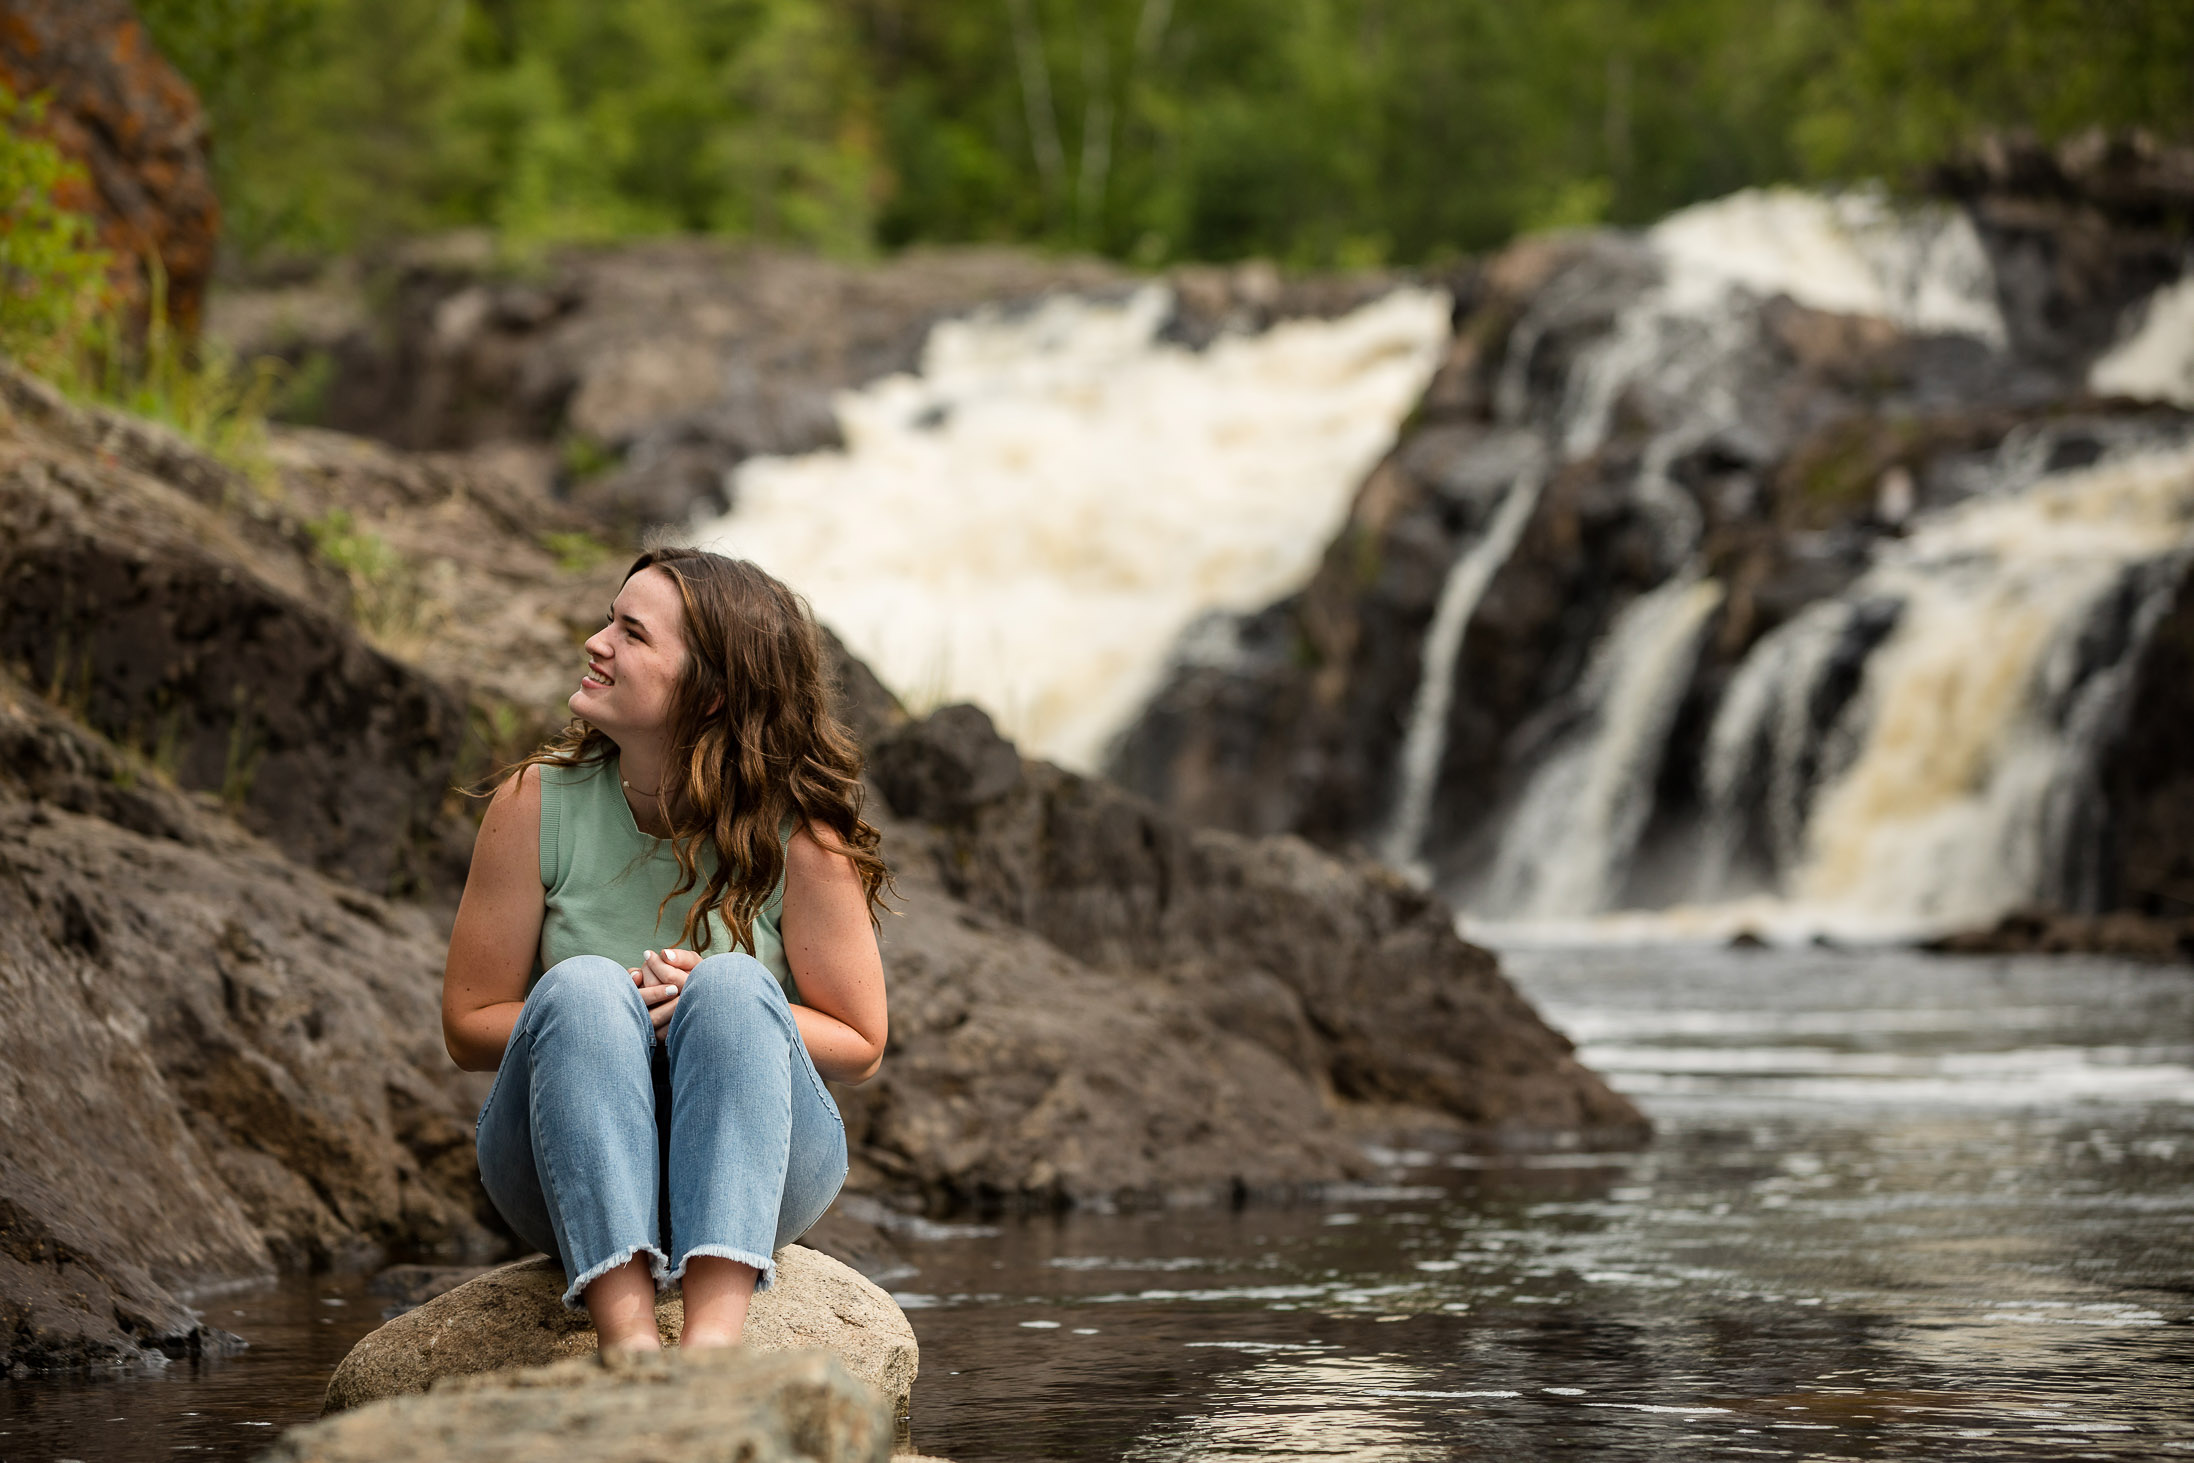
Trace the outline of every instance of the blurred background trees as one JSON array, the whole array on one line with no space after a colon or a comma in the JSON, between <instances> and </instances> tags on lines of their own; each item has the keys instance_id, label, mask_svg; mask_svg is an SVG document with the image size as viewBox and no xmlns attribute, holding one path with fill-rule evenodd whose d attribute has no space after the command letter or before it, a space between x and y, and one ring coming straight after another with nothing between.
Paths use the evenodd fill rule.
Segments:
<instances>
[{"instance_id":1,"label":"blurred background trees","mask_svg":"<svg viewBox=\"0 0 2194 1463\"><path fill-rule=\"evenodd\" d=\"M1987 129L2028 129L2049 140L2089 126L2194 132L2194 7L2177 0L1027 0L215 0L138 0L158 45L198 87L211 117L228 247L244 263L344 250L424 228L487 225L518 245L674 231L721 231L853 254L921 242L1011 240L1097 251L1143 263L1260 254L1303 265L1423 262L1545 225L1647 221L1679 205L1754 182L1884 176L1896 182Z\"/></svg>"}]
</instances>

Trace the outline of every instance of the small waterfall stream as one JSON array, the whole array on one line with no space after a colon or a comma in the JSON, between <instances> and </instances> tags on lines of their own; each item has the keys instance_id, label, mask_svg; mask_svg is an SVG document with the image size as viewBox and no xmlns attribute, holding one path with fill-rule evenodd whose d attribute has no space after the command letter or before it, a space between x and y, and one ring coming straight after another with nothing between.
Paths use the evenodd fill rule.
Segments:
<instances>
[{"instance_id":1,"label":"small waterfall stream","mask_svg":"<svg viewBox=\"0 0 2194 1463\"><path fill-rule=\"evenodd\" d=\"M1582 723L1543 763L1505 829L1483 904L1513 917L1541 920L1604 910L1650 813L1654 777L1695 660L1699 640L1725 593L1718 582L1687 576L1672 580L1628 607L1603 645L1581 688Z\"/></svg>"},{"instance_id":2,"label":"small waterfall stream","mask_svg":"<svg viewBox=\"0 0 2194 1463\"><path fill-rule=\"evenodd\" d=\"M1432 796L1443 757L1464 632L1495 573L1508 560L1536 506L1544 479L1543 469L1529 469L1507 488L1483 533L1456 557L1447 575L1422 649L1423 672L1412 706L1403 743L1394 809L1381 852L1387 862L1423 880L1430 875L1418 862L1432 810Z\"/></svg>"}]
</instances>

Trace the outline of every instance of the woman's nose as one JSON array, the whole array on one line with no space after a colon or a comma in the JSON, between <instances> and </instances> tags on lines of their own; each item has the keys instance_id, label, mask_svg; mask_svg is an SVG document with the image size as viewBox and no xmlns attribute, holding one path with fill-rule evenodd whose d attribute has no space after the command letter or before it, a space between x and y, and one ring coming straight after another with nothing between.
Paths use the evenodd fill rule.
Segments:
<instances>
[{"instance_id":1,"label":"woman's nose","mask_svg":"<svg viewBox=\"0 0 2194 1463\"><path fill-rule=\"evenodd\" d=\"M605 630L596 632L584 642L583 649L592 660L608 661L610 648Z\"/></svg>"}]
</instances>

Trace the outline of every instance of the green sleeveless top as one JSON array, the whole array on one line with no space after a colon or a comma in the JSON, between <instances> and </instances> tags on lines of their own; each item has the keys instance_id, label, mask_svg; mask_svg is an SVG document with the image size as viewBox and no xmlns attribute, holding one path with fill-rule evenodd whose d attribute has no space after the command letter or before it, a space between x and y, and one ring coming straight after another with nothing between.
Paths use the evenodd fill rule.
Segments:
<instances>
[{"instance_id":1,"label":"green sleeveless top","mask_svg":"<svg viewBox=\"0 0 2194 1463\"><path fill-rule=\"evenodd\" d=\"M700 848L700 884L686 895L662 905L680 877L670 841L644 833L638 828L621 788L617 759L584 768L535 764L541 791L539 862L546 904L535 974L576 955L603 955L629 968L641 965L646 950L679 947L685 917L716 865L713 848ZM782 879L753 923L754 953L794 1003L800 1001L780 935ZM705 955L735 950L719 915L707 915Z\"/></svg>"}]
</instances>

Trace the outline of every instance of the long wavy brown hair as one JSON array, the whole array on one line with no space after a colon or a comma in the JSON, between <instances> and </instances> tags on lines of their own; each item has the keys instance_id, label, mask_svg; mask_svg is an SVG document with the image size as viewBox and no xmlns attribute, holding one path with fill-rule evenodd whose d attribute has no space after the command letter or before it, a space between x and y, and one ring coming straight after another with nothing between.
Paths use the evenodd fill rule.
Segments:
<instances>
[{"instance_id":1,"label":"long wavy brown hair","mask_svg":"<svg viewBox=\"0 0 2194 1463\"><path fill-rule=\"evenodd\" d=\"M701 848L713 848L715 866L684 919L682 947L706 950L708 913L718 913L736 946L753 953L753 924L786 872L783 828L807 826L849 857L861 878L873 925L892 879L877 851L880 833L863 819L862 753L833 710L835 683L815 621L802 598L753 563L689 547L659 546L640 554L624 578L657 567L676 583L683 607L686 658L673 687L669 720L670 744L660 801L682 876L657 913L701 883ZM498 774L495 781L528 765L592 766L616 757L619 748L603 731L575 717L552 742Z\"/></svg>"}]
</instances>

